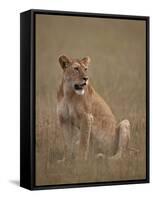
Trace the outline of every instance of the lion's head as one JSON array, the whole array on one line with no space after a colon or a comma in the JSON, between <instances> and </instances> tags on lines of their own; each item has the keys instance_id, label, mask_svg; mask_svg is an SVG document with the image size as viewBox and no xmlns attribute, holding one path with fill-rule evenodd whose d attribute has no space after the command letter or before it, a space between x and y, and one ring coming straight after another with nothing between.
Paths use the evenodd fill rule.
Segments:
<instances>
[{"instance_id":1,"label":"lion's head","mask_svg":"<svg viewBox=\"0 0 153 200\"><path fill-rule=\"evenodd\" d=\"M86 57L82 59L71 59L66 56L62 55L64 56L60 56L59 59L60 64L63 70L63 79L66 85L77 94L79 95L83 95L85 92L86 87L88 84L88 76L87 72L88 70L88 66L90 62L90 58L88 57Z\"/></svg>"}]
</instances>

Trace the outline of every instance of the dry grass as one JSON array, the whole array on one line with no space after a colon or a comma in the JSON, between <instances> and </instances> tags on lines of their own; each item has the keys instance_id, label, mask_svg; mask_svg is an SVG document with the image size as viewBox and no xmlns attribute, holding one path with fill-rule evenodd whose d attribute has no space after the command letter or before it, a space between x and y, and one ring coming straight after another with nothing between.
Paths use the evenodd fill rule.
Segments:
<instances>
[{"instance_id":1,"label":"dry grass","mask_svg":"<svg viewBox=\"0 0 153 200\"><path fill-rule=\"evenodd\" d=\"M80 33L77 28L82 25L71 18L67 24L72 27L73 35L75 41L70 38L69 32L66 32L69 28L63 27L64 20L60 21L58 18L58 26L55 19L50 20L48 16L38 17L37 32L37 56L36 64L37 68L36 91L36 185L40 185L72 183L87 182L120 180L141 179L145 178L146 172L146 153L145 148L146 140L146 121L145 98L145 58L144 54L145 40L144 24L139 22L118 22L104 23L100 24L100 22L95 23L90 21L85 21L85 28L82 28ZM118 122L126 118L131 122L131 137L130 146L139 149L139 153L127 152L122 159L117 161L103 160L93 161L92 157L86 162L79 163L71 162L63 164L57 164L57 160L62 158L63 154L63 143L60 131L56 124L56 93L59 82L61 78L60 68L58 64L58 57L62 52L75 57L82 57L88 55L92 57L92 64L90 68L90 75L92 83L97 92L101 94L112 109L117 118ZM62 40L63 34L58 34L61 27L65 32L65 40ZM87 30L89 26L92 30ZM84 40L79 40L82 36ZM103 29L98 28L102 25ZM84 34L88 32L91 35ZM55 27L54 31L51 27ZM50 39L45 40L46 37Z\"/></svg>"},{"instance_id":2,"label":"dry grass","mask_svg":"<svg viewBox=\"0 0 153 200\"><path fill-rule=\"evenodd\" d=\"M71 161L71 162L63 164L58 164L57 160L62 158L63 154L63 143L59 128L56 124L56 114L55 110L56 104L52 104L55 100L54 97L48 97L36 98L41 99L37 104L37 123L36 128L37 132L36 143L36 181L38 185L50 184L71 183L83 182L106 181L119 180L142 179L145 177L145 124L145 115L142 111L142 108L137 105L130 105L129 108L120 101L117 103L113 101L109 104L114 106L114 110L118 110L116 112L119 120L126 118L130 120L131 124L131 139L130 146L139 149L140 153L127 152L121 160L115 161L105 160L93 161L93 158L90 158L88 162L76 163ZM123 98L124 94L117 95ZM115 91L114 92L114 96L116 96Z\"/></svg>"}]
</instances>

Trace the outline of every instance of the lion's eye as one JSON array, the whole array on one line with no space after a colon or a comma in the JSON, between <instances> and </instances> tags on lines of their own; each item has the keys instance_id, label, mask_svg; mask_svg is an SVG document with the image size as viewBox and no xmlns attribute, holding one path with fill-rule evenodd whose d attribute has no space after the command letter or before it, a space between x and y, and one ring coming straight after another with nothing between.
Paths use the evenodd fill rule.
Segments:
<instances>
[{"instance_id":1,"label":"lion's eye","mask_svg":"<svg viewBox=\"0 0 153 200\"><path fill-rule=\"evenodd\" d=\"M85 71L87 71L87 68L85 68Z\"/></svg>"},{"instance_id":2,"label":"lion's eye","mask_svg":"<svg viewBox=\"0 0 153 200\"><path fill-rule=\"evenodd\" d=\"M78 67L73 68L77 71L79 70Z\"/></svg>"}]
</instances>

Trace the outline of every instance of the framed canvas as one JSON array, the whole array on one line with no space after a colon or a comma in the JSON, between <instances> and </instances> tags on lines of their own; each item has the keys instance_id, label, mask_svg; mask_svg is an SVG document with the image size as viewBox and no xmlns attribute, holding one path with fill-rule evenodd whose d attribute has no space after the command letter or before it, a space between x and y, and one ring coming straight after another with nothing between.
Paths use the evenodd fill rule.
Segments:
<instances>
[{"instance_id":1,"label":"framed canvas","mask_svg":"<svg viewBox=\"0 0 153 200\"><path fill-rule=\"evenodd\" d=\"M21 108L20 163L20 186L31 190L38 189L59 188L108 185L140 183L149 183L149 17L145 16L135 16L89 13L57 11L37 10L30 10L20 14L20 40L21 48L20 52L21 80Z\"/></svg>"}]
</instances>

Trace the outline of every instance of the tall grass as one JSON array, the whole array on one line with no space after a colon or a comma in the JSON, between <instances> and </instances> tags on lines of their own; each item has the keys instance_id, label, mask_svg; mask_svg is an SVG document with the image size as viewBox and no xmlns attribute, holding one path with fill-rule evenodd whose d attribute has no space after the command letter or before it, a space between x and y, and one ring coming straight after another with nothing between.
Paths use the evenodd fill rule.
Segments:
<instances>
[{"instance_id":1,"label":"tall grass","mask_svg":"<svg viewBox=\"0 0 153 200\"><path fill-rule=\"evenodd\" d=\"M143 22L131 20L100 20L86 18L82 20L78 18L71 17L67 18L56 16L42 16L37 17L36 26L36 110L36 184L40 185L72 183L86 182L140 179L145 178L146 172L146 137L145 82L145 27ZM137 153L129 151L125 153L122 159L118 160L110 160L106 159L94 160L90 155L88 161L79 163L72 161L61 164L57 164L57 160L61 159L63 155L63 142L60 130L57 125L56 106L56 94L58 86L62 76L58 61L58 55L65 53L71 56L80 58L87 55L91 56L92 61L89 70L90 80L95 89L106 101L110 106L119 123L122 119L128 119L131 124L131 140L129 146L134 147L140 151Z\"/></svg>"},{"instance_id":2,"label":"tall grass","mask_svg":"<svg viewBox=\"0 0 153 200\"><path fill-rule=\"evenodd\" d=\"M132 109L132 105L128 107L122 104L122 101L114 104L113 99L109 105L113 105L118 117L118 121L125 118L129 119L131 126L131 140L129 146L133 147L139 150L139 152L135 152L129 151L125 153L122 159L113 161L113 160L102 159L100 160L95 160L89 156L89 160L86 162L79 163L72 161L68 163L58 164L57 161L63 157L63 149L64 142L59 128L57 124L57 119L55 107L56 107L56 102L54 102L55 95L51 96L37 97L36 136L36 182L38 185L51 184L70 183L85 182L104 181L121 180L140 179L144 178L146 173L145 170L146 168L145 163L145 132L146 126L145 115L142 111L135 107ZM116 95L114 90L114 96ZM119 108L123 106L123 108Z\"/></svg>"}]
</instances>

